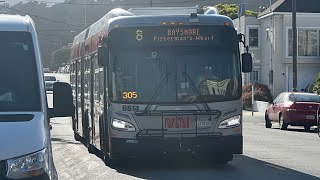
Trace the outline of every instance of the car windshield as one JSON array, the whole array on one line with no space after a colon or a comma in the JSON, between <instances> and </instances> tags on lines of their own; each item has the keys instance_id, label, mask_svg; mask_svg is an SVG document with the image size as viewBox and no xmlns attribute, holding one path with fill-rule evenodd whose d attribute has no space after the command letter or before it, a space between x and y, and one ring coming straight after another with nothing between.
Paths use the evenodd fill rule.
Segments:
<instances>
[{"instance_id":1,"label":"car windshield","mask_svg":"<svg viewBox=\"0 0 320 180\"><path fill-rule=\"evenodd\" d=\"M289 100L293 102L320 102L320 96L313 94L290 94L289 96Z\"/></svg>"},{"instance_id":2,"label":"car windshield","mask_svg":"<svg viewBox=\"0 0 320 180\"><path fill-rule=\"evenodd\" d=\"M56 77L54 76L45 76L45 81L56 81Z\"/></svg>"},{"instance_id":3,"label":"car windshield","mask_svg":"<svg viewBox=\"0 0 320 180\"><path fill-rule=\"evenodd\" d=\"M36 111L40 110L40 104L39 87L37 75L37 71L35 57L32 43L31 34L24 32L0 32L0 52L1 56L0 61L0 112L7 111Z\"/></svg>"}]
</instances>

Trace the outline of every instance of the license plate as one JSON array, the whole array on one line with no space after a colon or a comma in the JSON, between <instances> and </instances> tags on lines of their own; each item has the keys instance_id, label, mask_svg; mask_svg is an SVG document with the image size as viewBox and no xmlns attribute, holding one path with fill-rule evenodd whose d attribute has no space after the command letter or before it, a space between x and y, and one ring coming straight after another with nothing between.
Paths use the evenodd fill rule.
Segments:
<instances>
[{"instance_id":1,"label":"license plate","mask_svg":"<svg viewBox=\"0 0 320 180\"><path fill-rule=\"evenodd\" d=\"M170 129L177 128L182 129L186 129L190 127L190 118L187 116L177 117L179 116L174 116L172 117L166 117L164 120L165 128Z\"/></svg>"},{"instance_id":2,"label":"license plate","mask_svg":"<svg viewBox=\"0 0 320 180\"><path fill-rule=\"evenodd\" d=\"M315 118L315 116L313 115L308 115L307 114L306 119L314 120Z\"/></svg>"}]
</instances>

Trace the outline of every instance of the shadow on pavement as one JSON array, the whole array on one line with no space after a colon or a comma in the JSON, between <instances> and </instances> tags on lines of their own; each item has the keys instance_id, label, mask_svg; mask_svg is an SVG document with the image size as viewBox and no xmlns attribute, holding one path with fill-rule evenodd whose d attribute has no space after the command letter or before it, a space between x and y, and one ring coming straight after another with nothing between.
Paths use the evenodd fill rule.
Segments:
<instances>
[{"instance_id":1,"label":"shadow on pavement","mask_svg":"<svg viewBox=\"0 0 320 180\"><path fill-rule=\"evenodd\" d=\"M79 145L82 143L72 140L68 141L70 140L67 140L59 138L53 138L52 136L51 141L57 143L71 144L75 144Z\"/></svg>"},{"instance_id":2,"label":"shadow on pavement","mask_svg":"<svg viewBox=\"0 0 320 180\"><path fill-rule=\"evenodd\" d=\"M155 159L154 161L146 160L137 160L128 162L124 162L125 166L119 167L114 167L118 173L145 179L180 179L185 180L194 179L203 180L207 179L214 180L226 179L245 180L273 180L277 179L286 180L319 180L320 178L280 166L241 155L235 155L233 161L224 166L213 165L210 161L198 161L190 159L184 159L174 158L165 160Z\"/></svg>"},{"instance_id":3,"label":"shadow on pavement","mask_svg":"<svg viewBox=\"0 0 320 180\"><path fill-rule=\"evenodd\" d=\"M307 133L317 133L317 129L316 128L312 128L310 131L306 131L303 127L299 128L301 127L291 127L289 126L286 130L280 130L282 131L296 132ZM277 127L274 127L276 128L272 128L275 129L279 130L281 129Z\"/></svg>"},{"instance_id":4,"label":"shadow on pavement","mask_svg":"<svg viewBox=\"0 0 320 180\"><path fill-rule=\"evenodd\" d=\"M309 133L317 133L317 130L316 129L312 129L309 131L307 131L303 129L292 129L288 128L286 131L298 132Z\"/></svg>"}]
</instances>

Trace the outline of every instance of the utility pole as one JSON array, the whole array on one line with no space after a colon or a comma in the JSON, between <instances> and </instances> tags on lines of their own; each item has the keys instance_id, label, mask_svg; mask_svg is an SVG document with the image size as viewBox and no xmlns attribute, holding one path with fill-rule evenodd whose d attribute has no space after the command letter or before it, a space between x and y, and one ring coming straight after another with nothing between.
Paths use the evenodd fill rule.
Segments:
<instances>
[{"instance_id":1,"label":"utility pole","mask_svg":"<svg viewBox=\"0 0 320 180\"><path fill-rule=\"evenodd\" d=\"M292 0L292 25L293 43L293 92L297 92L297 35L296 18L296 0Z\"/></svg>"},{"instance_id":2,"label":"utility pole","mask_svg":"<svg viewBox=\"0 0 320 180\"><path fill-rule=\"evenodd\" d=\"M152 0L150 0L150 7L154 6L153 5L153 4Z\"/></svg>"},{"instance_id":3,"label":"utility pole","mask_svg":"<svg viewBox=\"0 0 320 180\"><path fill-rule=\"evenodd\" d=\"M0 0L1 3L3 3L3 6L1 10L1 14L4 14L2 13L7 12L5 11L6 5L5 1L6 2L5 0Z\"/></svg>"},{"instance_id":4,"label":"utility pole","mask_svg":"<svg viewBox=\"0 0 320 180\"><path fill-rule=\"evenodd\" d=\"M84 25L86 29L87 27L87 18L86 20L87 15L86 2L86 0L84 0Z\"/></svg>"}]
</instances>

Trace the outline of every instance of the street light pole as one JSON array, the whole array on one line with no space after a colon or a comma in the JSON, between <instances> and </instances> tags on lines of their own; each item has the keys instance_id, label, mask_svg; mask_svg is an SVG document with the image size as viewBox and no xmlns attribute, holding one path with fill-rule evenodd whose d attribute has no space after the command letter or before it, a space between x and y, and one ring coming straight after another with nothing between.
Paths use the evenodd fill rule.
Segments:
<instances>
[{"instance_id":1,"label":"street light pole","mask_svg":"<svg viewBox=\"0 0 320 180\"><path fill-rule=\"evenodd\" d=\"M293 92L297 92L297 35L296 18L296 0L292 0L292 25L293 43Z\"/></svg>"},{"instance_id":2,"label":"street light pole","mask_svg":"<svg viewBox=\"0 0 320 180\"><path fill-rule=\"evenodd\" d=\"M84 0L84 17L85 15L84 20L84 25L86 29L87 27L87 22L86 18L87 14L86 4L86 0Z\"/></svg>"},{"instance_id":3,"label":"street light pole","mask_svg":"<svg viewBox=\"0 0 320 180\"><path fill-rule=\"evenodd\" d=\"M7 1L3 0L0 0L1 3L3 3L3 6L1 10L1 14L4 14L2 13L6 11L4 9L6 5L5 2Z\"/></svg>"}]
</instances>

